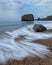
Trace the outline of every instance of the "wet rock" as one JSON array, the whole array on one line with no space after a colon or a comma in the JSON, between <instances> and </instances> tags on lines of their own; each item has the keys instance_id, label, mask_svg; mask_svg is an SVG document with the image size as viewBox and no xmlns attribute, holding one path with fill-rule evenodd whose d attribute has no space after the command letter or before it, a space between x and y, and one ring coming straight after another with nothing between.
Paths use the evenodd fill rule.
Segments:
<instances>
[{"instance_id":1,"label":"wet rock","mask_svg":"<svg viewBox=\"0 0 52 65\"><path fill-rule=\"evenodd\" d=\"M34 16L31 14L27 14L22 16L22 21L34 21Z\"/></svg>"},{"instance_id":2,"label":"wet rock","mask_svg":"<svg viewBox=\"0 0 52 65\"><path fill-rule=\"evenodd\" d=\"M22 35L17 38L15 38L15 41L21 41L26 39L25 36Z\"/></svg>"},{"instance_id":3,"label":"wet rock","mask_svg":"<svg viewBox=\"0 0 52 65\"><path fill-rule=\"evenodd\" d=\"M37 32L42 32L47 30L48 29L44 26L40 24L35 24L33 27L34 31Z\"/></svg>"}]
</instances>

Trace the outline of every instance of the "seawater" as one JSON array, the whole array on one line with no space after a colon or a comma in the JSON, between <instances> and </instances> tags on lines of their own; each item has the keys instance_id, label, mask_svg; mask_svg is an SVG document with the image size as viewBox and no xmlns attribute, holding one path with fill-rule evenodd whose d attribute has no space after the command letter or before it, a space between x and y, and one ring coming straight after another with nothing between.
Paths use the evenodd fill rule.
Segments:
<instances>
[{"instance_id":1,"label":"seawater","mask_svg":"<svg viewBox=\"0 0 52 65\"><path fill-rule=\"evenodd\" d=\"M0 32L10 31L21 28L22 27L26 25L33 24L35 22L29 21L30 22L25 21L27 22L22 21L24 22L20 21L0 21Z\"/></svg>"},{"instance_id":2,"label":"seawater","mask_svg":"<svg viewBox=\"0 0 52 65\"><path fill-rule=\"evenodd\" d=\"M42 45L38 43L34 43L31 41L41 39L47 39L52 37L52 33L47 33L39 32L41 33L34 32L33 27L33 24L44 24L42 25L46 26L47 29L52 29L52 22L46 21L48 22L44 21L46 22L42 21L38 21L30 22L23 22L19 21L17 21L22 23L17 24L19 23L11 23L12 24L9 23L8 25L8 22L6 26L6 23L3 27L2 25L3 29L4 31L5 29L5 33L0 32L1 37L0 38L0 63L3 63L3 65L9 60L14 60L12 59L18 60L22 60L27 57L34 57L39 56L37 57L45 58L47 56L51 55L51 53L49 49L50 48L44 45ZM16 24L14 25L17 26L18 29L15 28L17 30L14 30L14 26L12 25ZM11 28L8 27L12 26L11 27ZM2 30L2 29L0 26L1 30ZM31 23L32 25L30 25ZM12 30L13 28L13 32ZM11 29L11 33L10 31ZM16 39L18 40L15 40Z\"/></svg>"},{"instance_id":3,"label":"seawater","mask_svg":"<svg viewBox=\"0 0 52 65\"><path fill-rule=\"evenodd\" d=\"M14 31L12 30L18 29L24 26L32 24L42 24L51 23L51 21L0 21L0 32L10 31Z\"/></svg>"}]
</instances>

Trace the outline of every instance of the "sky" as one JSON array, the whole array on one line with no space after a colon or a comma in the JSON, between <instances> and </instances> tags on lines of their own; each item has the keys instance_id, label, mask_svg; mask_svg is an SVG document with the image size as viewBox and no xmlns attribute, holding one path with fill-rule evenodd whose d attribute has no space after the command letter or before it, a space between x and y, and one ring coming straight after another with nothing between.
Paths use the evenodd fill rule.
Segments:
<instances>
[{"instance_id":1,"label":"sky","mask_svg":"<svg viewBox=\"0 0 52 65\"><path fill-rule=\"evenodd\" d=\"M3 20L1 19L6 20L6 19L9 20L7 19L12 20L16 20L20 19L22 15L27 14L33 14L35 18L41 17L45 17L49 15L52 15L52 0L27 0L29 1L25 0L0 0L0 20Z\"/></svg>"}]
</instances>

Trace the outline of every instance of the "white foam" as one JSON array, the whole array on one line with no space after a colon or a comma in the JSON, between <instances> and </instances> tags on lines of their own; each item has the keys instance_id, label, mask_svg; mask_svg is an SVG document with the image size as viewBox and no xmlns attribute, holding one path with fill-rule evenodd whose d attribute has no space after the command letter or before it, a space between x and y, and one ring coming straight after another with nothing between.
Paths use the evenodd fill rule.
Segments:
<instances>
[{"instance_id":1,"label":"white foam","mask_svg":"<svg viewBox=\"0 0 52 65\"><path fill-rule=\"evenodd\" d=\"M2 38L0 41L0 63L5 63L7 60L9 60L9 59L16 59L16 60L21 60L24 59L25 57L29 57L29 56L39 56L39 57L44 58L45 57L45 55L49 55L50 54L50 52L47 46L41 45L37 43L33 43L31 42L32 40L37 40L37 39L46 39L52 37L52 34L49 33L47 35L46 33L37 33L33 31L32 27L33 27L33 25L30 25L31 26L24 27L18 30L16 30L11 32L7 32L5 33L5 37ZM21 39L21 40L15 41L15 38L19 38L21 34L21 36L24 36L25 37L25 39ZM7 36L9 36L9 38ZM7 34L8 34L8 35Z\"/></svg>"},{"instance_id":2,"label":"white foam","mask_svg":"<svg viewBox=\"0 0 52 65\"><path fill-rule=\"evenodd\" d=\"M47 27L47 29L52 29L52 23L48 24L50 23L46 24L43 25Z\"/></svg>"}]
</instances>

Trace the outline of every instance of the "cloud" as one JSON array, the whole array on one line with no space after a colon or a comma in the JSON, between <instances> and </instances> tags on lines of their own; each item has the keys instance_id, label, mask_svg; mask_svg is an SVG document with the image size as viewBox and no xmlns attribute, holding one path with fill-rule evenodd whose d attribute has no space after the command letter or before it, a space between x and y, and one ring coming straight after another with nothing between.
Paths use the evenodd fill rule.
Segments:
<instances>
[{"instance_id":1,"label":"cloud","mask_svg":"<svg viewBox=\"0 0 52 65\"><path fill-rule=\"evenodd\" d=\"M22 4L28 4L39 5L43 5L47 3L48 2L52 2L51 0L32 0L34 1L30 0L26 1L28 0L18 0L21 1Z\"/></svg>"},{"instance_id":2,"label":"cloud","mask_svg":"<svg viewBox=\"0 0 52 65\"><path fill-rule=\"evenodd\" d=\"M50 0L40 0L36 3L40 5L44 5L48 2L52 0Z\"/></svg>"},{"instance_id":3,"label":"cloud","mask_svg":"<svg viewBox=\"0 0 52 65\"><path fill-rule=\"evenodd\" d=\"M51 0L34 0L32 1L32 0L29 0L27 1L27 0L0 0L0 18L4 17L3 18L6 18L6 17L12 19L12 18L16 18L17 19L16 17L19 17L21 14L23 14L23 13L21 13L23 11L24 12L25 11L26 12L27 11L29 13L29 10L34 10L35 11L35 8L40 8L41 7L42 8L42 5L44 7L44 6L49 5L48 7L50 8L50 6L52 2ZM32 11L30 11L31 13ZM25 11L25 10L27 10ZM31 8L31 9L30 8Z\"/></svg>"},{"instance_id":4,"label":"cloud","mask_svg":"<svg viewBox=\"0 0 52 65\"><path fill-rule=\"evenodd\" d=\"M17 9L22 6L26 4L39 5L43 5L44 3L44 5L48 2L52 2L51 0L32 0L34 1L30 0L26 1L28 0L0 0L0 5L1 7L5 7L8 8L6 7L11 8L17 8Z\"/></svg>"},{"instance_id":5,"label":"cloud","mask_svg":"<svg viewBox=\"0 0 52 65\"><path fill-rule=\"evenodd\" d=\"M0 19L17 19L19 16L19 12L18 12L20 5L17 4L15 0L4 0L0 1Z\"/></svg>"}]
</instances>

